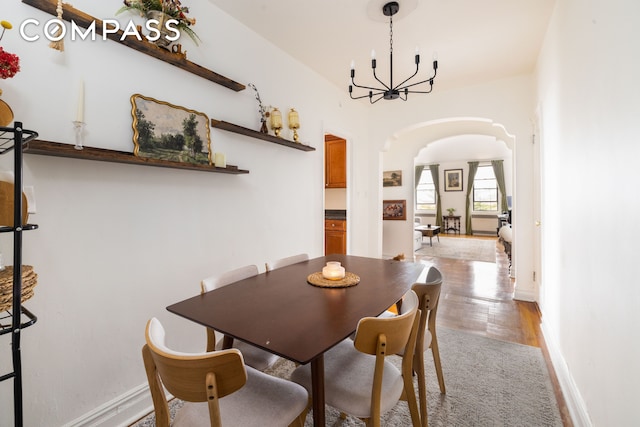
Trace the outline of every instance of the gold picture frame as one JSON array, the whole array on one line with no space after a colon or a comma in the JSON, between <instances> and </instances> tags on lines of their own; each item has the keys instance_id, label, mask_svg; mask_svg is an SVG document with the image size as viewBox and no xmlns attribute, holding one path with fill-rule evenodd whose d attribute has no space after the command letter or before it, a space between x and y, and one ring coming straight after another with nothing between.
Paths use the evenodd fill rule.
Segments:
<instances>
[{"instance_id":1,"label":"gold picture frame","mask_svg":"<svg viewBox=\"0 0 640 427\"><path fill-rule=\"evenodd\" d=\"M210 133L210 121L206 114L135 93L131 98L131 105L134 150L135 156L192 164L212 164Z\"/></svg>"}]
</instances>

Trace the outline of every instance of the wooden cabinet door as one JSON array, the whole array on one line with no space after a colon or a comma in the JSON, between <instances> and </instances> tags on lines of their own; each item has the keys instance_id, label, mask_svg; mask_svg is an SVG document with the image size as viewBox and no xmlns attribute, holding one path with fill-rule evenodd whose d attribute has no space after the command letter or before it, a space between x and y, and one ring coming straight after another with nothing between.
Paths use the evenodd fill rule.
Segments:
<instances>
[{"instance_id":1,"label":"wooden cabinet door","mask_svg":"<svg viewBox=\"0 0 640 427\"><path fill-rule=\"evenodd\" d=\"M331 231L325 230L325 255L336 254L346 254L346 233L342 231Z\"/></svg>"},{"instance_id":2,"label":"wooden cabinet door","mask_svg":"<svg viewBox=\"0 0 640 427\"><path fill-rule=\"evenodd\" d=\"M334 137L327 136L325 139L325 188L347 188L346 167L346 140Z\"/></svg>"},{"instance_id":3,"label":"wooden cabinet door","mask_svg":"<svg viewBox=\"0 0 640 427\"><path fill-rule=\"evenodd\" d=\"M342 220L325 220L325 255L336 254L346 254L346 221Z\"/></svg>"}]
</instances>

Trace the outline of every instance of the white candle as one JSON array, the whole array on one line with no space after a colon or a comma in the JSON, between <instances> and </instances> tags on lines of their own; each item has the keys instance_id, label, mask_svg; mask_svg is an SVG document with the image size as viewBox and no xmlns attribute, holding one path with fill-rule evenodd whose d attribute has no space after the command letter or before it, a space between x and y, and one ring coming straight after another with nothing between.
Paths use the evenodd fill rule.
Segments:
<instances>
[{"instance_id":1,"label":"white candle","mask_svg":"<svg viewBox=\"0 0 640 427\"><path fill-rule=\"evenodd\" d=\"M339 280L345 277L345 268L341 266L341 262L331 261L326 263L328 264L322 269L322 275L325 279L332 280Z\"/></svg>"},{"instance_id":2,"label":"white candle","mask_svg":"<svg viewBox=\"0 0 640 427\"><path fill-rule=\"evenodd\" d=\"M224 153L215 153L214 156L214 163L215 167L226 168L226 157Z\"/></svg>"},{"instance_id":3,"label":"white candle","mask_svg":"<svg viewBox=\"0 0 640 427\"><path fill-rule=\"evenodd\" d=\"M80 81L80 85L77 110L76 121L79 122L84 122L84 81Z\"/></svg>"}]
</instances>

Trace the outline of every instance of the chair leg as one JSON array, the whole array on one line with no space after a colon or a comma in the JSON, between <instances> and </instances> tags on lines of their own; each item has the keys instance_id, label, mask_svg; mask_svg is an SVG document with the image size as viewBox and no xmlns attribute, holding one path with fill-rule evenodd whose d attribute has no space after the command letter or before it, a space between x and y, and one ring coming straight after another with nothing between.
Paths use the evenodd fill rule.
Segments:
<instances>
[{"instance_id":1,"label":"chair leg","mask_svg":"<svg viewBox=\"0 0 640 427\"><path fill-rule=\"evenodd\" d=\"M428 427L427 395L426 386L426 381L424 365L424 352L417 352L415 356L414 365L414 371L417 377L418 387L419 402L421 423L422 427Z\"/></svg>"},{"instance_id":2,"label":"chair leg","mask_svg":"<svg viewBox=\"0 0 640 427\"><path fill-rule=\"evenodd\" d=\"M445 384L442 369L439 351L437 338L434 332L433 335L431 346L435 367L438 381L441 393L446 394Z\"/></svg>"}]
</instances>

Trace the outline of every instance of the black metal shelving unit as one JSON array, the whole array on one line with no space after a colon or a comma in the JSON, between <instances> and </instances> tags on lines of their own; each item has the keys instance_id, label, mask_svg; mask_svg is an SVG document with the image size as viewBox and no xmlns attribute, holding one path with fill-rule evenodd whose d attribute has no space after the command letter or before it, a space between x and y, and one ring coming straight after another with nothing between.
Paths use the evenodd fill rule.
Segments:
<instances>
[{"instance_id":1,"label":"black metal shelving unit","mask_svg":"<svg viewBox=\"0 0 640 427\"><path fill-rule=\"evenodd\" d=\"M14 226L0 226L0 233L13 233L13 273L12 306L11 310L0 313L0 335L11 334L11 343L13 371L0 376L0 382L11 379L14 381L14 418L16 427L23 427L22 374L20 339L22 329L30 326L37 322L37 317L22 305L22 232L39 228L34 224L23 224L23 198L22 166L23 146L39 135L35 132L23 129L21 122L14 122L14 127L0 127L0 156L13 150L14 156Z\"/></svg>"}]
</instances>

